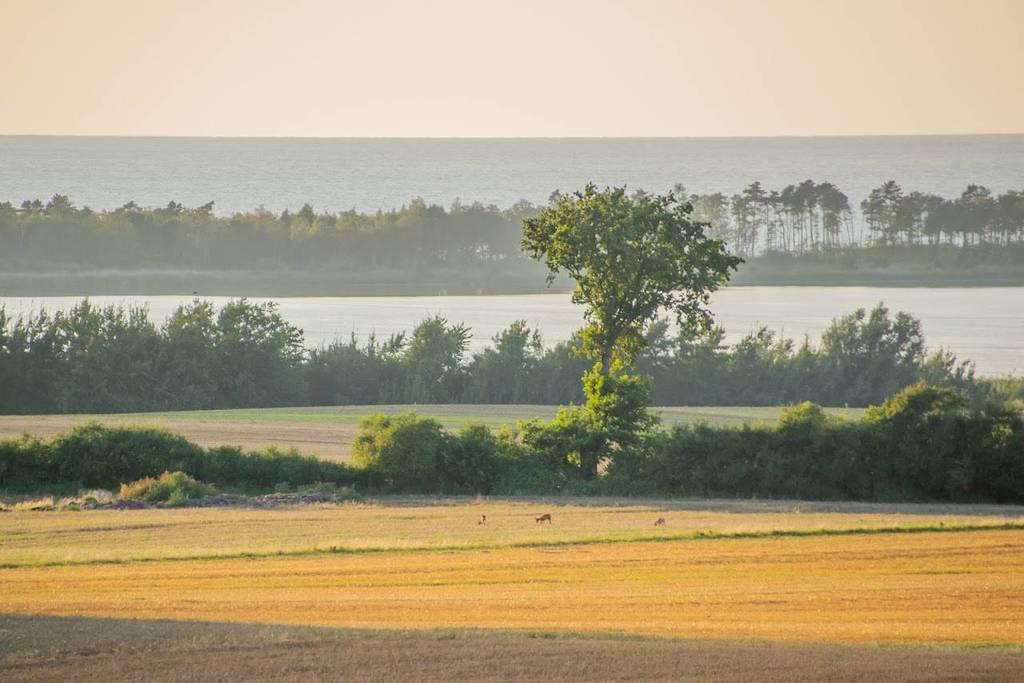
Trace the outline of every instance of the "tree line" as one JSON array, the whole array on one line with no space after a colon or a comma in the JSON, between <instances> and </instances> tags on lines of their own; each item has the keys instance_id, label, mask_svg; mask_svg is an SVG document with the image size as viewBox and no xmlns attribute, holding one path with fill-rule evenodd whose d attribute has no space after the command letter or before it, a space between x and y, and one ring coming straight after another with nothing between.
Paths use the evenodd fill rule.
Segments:
<instances>
[{"instance_id":1,"label":"tree line","mask_svg":"<svg viewBox=\"0 0 1024 683\"><path fill-rule=\"evenodd\" d=\"M416 198L398 210L361 213L354 210L332 213L315 211L311 205L276 214L261 208L224 217L213 214L213 202L191 209L173 201L163 208L143 208L131 202L109 212L76 206L65 195L55 195L47 202L29 200L18 206L0 202L0 264L12 268L20 264L77 265L101 268L172 268L204 270L314 267L320 265L345 265L357 269L457 266L519 257L520 221L537 209L525 202L504 210L478 203L465 205L457 202L447 209Z\"/></svg>"},{"instance_id":2,"label":"tree line","mask_svg":"<svg viewBox=\"0 0 1024 683\"><path fill-rule=\"evenodd\" d=\"M1019 500L1024 492L1024 422L1016 406L990 401L969 405L972 371L941 350L927 362L919 323L905 313L891 317L883 306L835 320L815 349L807 342L797 351L763 331L731 349L721 349L722 336L708 307L711 294L726 283L741 261L692 218L693 206L676 195L627 195L623 187L599 189L592 184L557 199L523 225L522 250L545 265L550 279L563 272L574 281L573 302L584 306L585 324L573 340L555 348L579 362L583 403L560 406L553 421L530 420L497 432L471 425L455 436L413 414L368 418L353 445L355 472L363 484L385 491L578 492L633 494L650 492L850 498L880 500L907 498ZM403 401L457 400L484 378L530 382L530 366L548 358L537 334L520 321L496 337L495 346L466 360L470 329L437 316L426 320L410 336L396 335L382 343L331 345L305 355L300 331L281 319L274 306L232 301L216 315L207 302L180 307L159 331L141 310L93 309L85 301L69 314L40 315L6 325L4 367L17 390L39 390L18 373L56 378L55 396L85 401L88 388L103 400L125 400L124 389L138 397L172 397L178 392L248 405L292 401L289 392L309 390L316 378L325 397L346 389L353 359L378 391L402 392ZM889 391L894 382L934 370L940 387L919 380L868 412L854 427L831 421L818 405L806 401L788 410L775 430L662 429L649 409L657 369L686 367L686 360L706 356L699 369L713 367L716 351L744 370L742 382L756 385L773 356L787 371L788 386L802 393L833 390L843 397ZM0 467L52 475L52 451L25 440L0 444ZM118 446L99 433L101 459L122 469L138 454L132 448L111 460ZM188 481L197 474L179 467L167 480ZM231 456L231 469L261 461ZM674 337L660 313L670 312L676 324ZM91 386L115 374L121 385Z\"/></svg>"},{"instance_id":3,"label":"tree line","mask_svg":"<svg viewBox=\"0 0 1024 683\"><path fill-rule=\"evenodd\" d=\"M146 309L120 306L98 307L85 300L66 312L39 312L11 319L0 306L0 413L93 413L279 406L414 403L579 404L584 398L580 378L594 362L582 356L583 342L578 335L565 342L545 346L539 331L515 320L479 352L469 352L470 328L437 316L424 320L409 333L361 341L353 337L307 350L301 331L282 317L275 304L233 300L217 311L209 301L197 300L180 307L160 325L151 320ZM830 406L863 406L882 401L893 392L919 381L952 387L978 400L999 383L1002 393L1017 391L1013 382L989 383L975 378L972 365L945 350L927 351L920 322L905 313L892 314L882 305L870 311L860 310L834 320L817 343L782 338L762 328L727 346L721 327L689 332L661 319L647 328L636 364L637 372L651 379L653 402L658 405L781 405L810 400Z\"/></svg>"},{"instance_id":4,"label":"tree line","mask_svg":"<svg viewBox=\"0 0 1024 683\"><path fill-rule=\"evenodd\" d=\"M310 205L276 214L261 208L228 216L215 215L212 203L190 208L173 201L163 208L145 208L130 202L114 210L98 211L75 205L67 196L56 194L49 201L0 202L0 269L60 268L224 270L295 269L319 267L359 271L412 269L423 272L479 266L505 269L523 266L525 260L519 249L523 221L535 217L542 208L524 201L506 209L479 203L455 203L447 208L416 199L398 209L373 213L317 211ZM933 248L986 250L986 258L1005 261L1008 254L1024 252L1024 192L1013 190L997 195L982 186L970 185L956 198L903 189L892 180L871 191L855 213L848 196L831 183L807 181L772 190L755 181L738 193L688 194L680 185L675 194L693 205L693 219L708 223L710 236L725 241L730 251L741 256L826 254L853 249Z\"/></svg>"},{"instance_id":5,"label":"tree line","mask_svg":"<svg viewBox=\"0 0 1024 683\"><path fill-rule=\"evenodd\" d=\"M694 218L710 224L712 234L726 241L736 253L749 257L766 253L800 254L831 251L842 247L947 246L966 247L986 245L1003 247L1024 244L1024 191L1011 190L999 195L980 185L971 184L957 197L947 198L931 193L904 190L895 180L889 180L873 190L860 204L860 225L855 224L853 210L847 196L831 183L807 180L778 190L766 189L757 181L730 197L721 193L686 195L694 208Z\"/></svg>"},{"instance_id":6,"label":"tree line","mask_svg":"<svg viewBox=\"0 0 1024 683\"><path fill-rule=\"evenodd\" d=\"M530 421L495 433L482 426L468 426L456 435L447 435L436 421L412 415L368 418L356 440L354 465L367 477L362 484L393 492L444 492L516 494L636 495L889 501L933 500L1010 503L1024 501L1024 419L1019 412L994 404L972 409L954 390L916 383L868 410L860 420L832 418L810 401L786 409L777 425L735 428L701 425L662 427L653 419L615 449L598 452L592 449L614 425L580 424L562 412L551 422Z\"/></svg>"},{"instance_id":7,"label":"tree line","mask_svg":"<svg viewBox=\"0 0 1024 683\"><path fill-rule=\"evenodd\" d=\"M514 495L636 495L890 501L1024 502L1024 419L1019 412L994 404L973 408L954 390L918 384L908 387L853 421L831 417L812 402L786 408L778 424L737 428L702 425L663 427L652 420L614 451L595 451L611 424L581 423L563 411L553 422L534 420L496 430L470 423L457 432L446 431L438 421L412 414L367 417L355 441L353 464L345 465L279 451L246 452L227 446L204 449L164 430L86 425L44 441L27 437L0 441L0 491L37 492L72 492L83 487L115 489L122 484L176 470L224 490L254 493L325 484L352 493L444 493ZM595 471L593 457L600 457L601 470Z\"/></svg>"}]
</instances>

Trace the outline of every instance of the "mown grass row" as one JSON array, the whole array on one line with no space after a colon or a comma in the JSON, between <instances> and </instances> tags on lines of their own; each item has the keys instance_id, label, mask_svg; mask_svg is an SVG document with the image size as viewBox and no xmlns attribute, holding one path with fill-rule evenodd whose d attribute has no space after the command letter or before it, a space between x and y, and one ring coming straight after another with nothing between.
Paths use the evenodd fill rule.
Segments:
<instances>
[{"instance_id":1,"label":"mown grass row","mask_svg":"<svg viewBox=\"0 0 1024 683\"><path fill-rule=\"evenodd\" d=\"M998 524L968 524L902 525L829 529L775 529L763 531L743 531L729 532L705 530L680 534L644 535L625 537L589 537L573 539L556 539L444 545L417 545L389 547L353 547L334 545L293 550L257 551L129 558L100 558L76 560L51 560L35 562L0 562L0 569L13 569L29 567L56 567L170 562L301 557L320 555L369 555L403 553L446 553L488 550L572 547L643 543L658 543L788 538L895 535L997 531L1024 531L1024 522L1007 522Z\"/></svg>"}]
</instances>

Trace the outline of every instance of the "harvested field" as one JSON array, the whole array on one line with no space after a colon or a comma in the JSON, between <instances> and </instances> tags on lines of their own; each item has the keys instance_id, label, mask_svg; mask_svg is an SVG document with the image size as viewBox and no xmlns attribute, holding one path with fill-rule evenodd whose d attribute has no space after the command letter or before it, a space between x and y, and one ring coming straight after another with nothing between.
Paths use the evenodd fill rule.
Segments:
<instances>
[{"instance_id":1,"label":"harvested field","mask_svg":"<svg viewBox=\"0 0 1024 683\"><path fill-rule=\"evenodd\" d=\"M417 551L248 559L198 560L1 569L0 580L4 588L0 609L8 614L190 620L369 628L542 630L569 633L582 631L705 639L888 644L939 644L969 646L1024 646L1024 531L971 531L963 532L699 540L442 552Z\"/></svg>"},{"instance_id":2,"label":"harvested field","mask_svg":"<svg viewBox=\"0 0 1024 683\"><path fill-rule=\"evenodd\" d=\"M276 447L284 450L294 448L303 453L331 460L346 461L350 454L351 444L358 430L358 423L327 424L295 422L268 422L198 417L202 413L193 413L193 418L172 418L162 414L97 415L91 416L0 416L0 438L14 437L27 433L40 437L51 437L78 425L96 421L108 426L141 425L165 428L203 446L231 445L254 450L270 447Z\"/></svg>"},{"instance_id":3,"label":"harvested field","mask_svg":"<svg viewBox=\"0 0 1024 683\"><path fill-rule=\"evenodd\" d=\"M5 513L0 522L0 678L26 681L322 679L399 680L670 680L731 681L1020 680L1024 665L1024 530L977 528L1021 523L1024 507L885 505L780 501L495 500L388 498L375 502L265 510L211 509ZM550 511L554 524L537 526L532 516ZM652 526L658 516L669 520L666 528Z\"/></svg>"},{"instance_id":4,"label":"harvested field","mask_svg":"<svg viewBox=\"0 0 1024 683\"><path fill-rule=\"evenodd\" d=\"M265 510L221 508L23 512L0 514L0 566L111 562L176 558L232 557L291 553L504 548L516 546L684 539L709 536L886 529L939 529L1024 523L1024 508L999 506L915 505L734 501L649 501L558 498L503 501L467 499L386 498L381 501ZM537 526L533 517L540 512L551 512L554 523ZM667 525L656 528L652 522L662 516ZM477 524L481 514L487 516L486 525Z\"/></svg>"},{"instance_id":5,"label":"harvested field","mask_svg":"<svg viewBox=\"0 0 1024 683\"><path fill-rule=\"evenodd\" d=\"M164 427L204 446L235 445L253 449L274 446L285 449L294 447L305 453L336 460L347 460L360 421L368 415L376 413L397 413L415 409L423 415L435 417L449 428L457 428L468 422L480 422L494 427L536 417L549 418L555 414L556 406L504 405L382 405L378 406L356 406L198 411L97 415L0 415L0 438L20 436L24 432L47 438L80 424L96 421L109 425L144 425ZM774 423L782 409L773 407L666 407L655 409L668 424L706 422L710 424L739 426L745 423ZM863 413L858 409L829 409L835 414L855 418Z\"/></svg>"},{"instance_id":6,"label":"harvested field","mask_svg":"<svg viewBox=\"0 0 1024 683\"><path fill-rule=\"evenodd\" d=\"M890 680L1008 681L1024 676L1024 653L999 649L898 648L734 641L703 641L469 631L380 632L212 623L0 616L0 673L23 681L191 681L196 679L305 681L310 679L386 681L403 680L430 681L724 681L751 680L795 682L828 680L844 683Z\"/></svg>"}]
</instances>

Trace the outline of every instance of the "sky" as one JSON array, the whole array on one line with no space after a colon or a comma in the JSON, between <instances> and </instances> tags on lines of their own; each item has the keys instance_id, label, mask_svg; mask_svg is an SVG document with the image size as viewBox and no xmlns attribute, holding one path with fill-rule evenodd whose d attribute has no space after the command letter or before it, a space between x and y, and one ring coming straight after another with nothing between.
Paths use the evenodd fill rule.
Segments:
<instances>
[{"instance_id":1,"label":"sky","mask_svg":"<svg viewBox=\"0 0 1024 683\"><path fill-rule=\"evenodd\" d=\"M652 137L1024 133L1024 0L543 0L379 0L356 2L301 0L0 0L0 134L341 137Z\"/></svg>"}]
</instances>

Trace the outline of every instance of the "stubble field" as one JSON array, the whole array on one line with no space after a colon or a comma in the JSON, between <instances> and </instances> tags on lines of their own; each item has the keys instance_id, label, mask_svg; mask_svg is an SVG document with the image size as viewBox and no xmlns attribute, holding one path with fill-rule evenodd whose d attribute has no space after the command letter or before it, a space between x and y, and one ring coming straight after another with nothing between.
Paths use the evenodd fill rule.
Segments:
<instances>
[{"instance_id":1,"label":"stubble field","mask_svg":"<svg viewBox=\"0 0 1024 683\"><path fill-rule=\"evenodd\" d=\"M848 643L996 645L1024 645L1024 535L1017 531L975 531L929 534L747 539L499 549L441 553L424 551L208 560L189 560L3 569L4 611L19 614L217 621L383 629L400 625L404 628L518 629L571 632L585 631L671 637Z\"/></svg>"},{"instance_id":2,"label":"stubble field","mask_svg":"<svg viewBox=\"0 0 1024 683\"><path fill-rule=\"evenodd\" d=\"M283 680L345 673L379 681L400 676L439 679L456 671L475 679L733 680L745 670L776 680L877 680L881 671L899 679L1008 680L1024 673L1024 536L1020 508L733 502L661 502L566 500L497 501L394 499L375 503L271 510L168 510L8 513L0 516L0 614L0 666L26 679L51 680L74 671L82 678L122 677L133 668L114 665L132 653L143 653L153 677L176 679L202 661L226 678L255 675L253 667ZM553 514L551 526L532 520L539 511ZM665 517L667 526L654 528L655 517Z\"/></svg>"}]
</instances>

